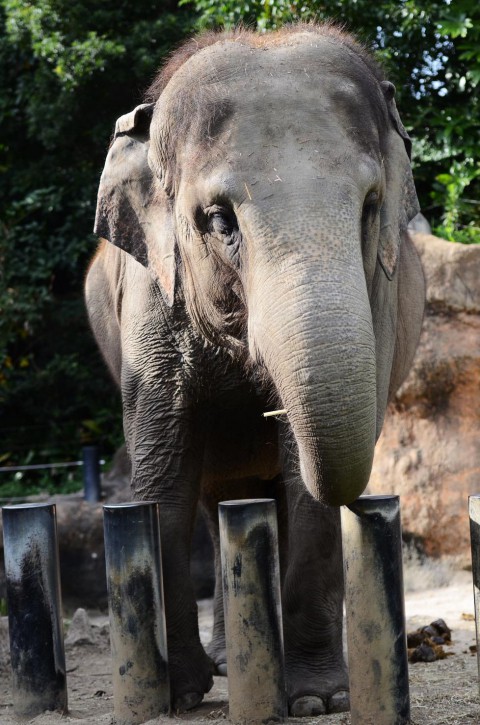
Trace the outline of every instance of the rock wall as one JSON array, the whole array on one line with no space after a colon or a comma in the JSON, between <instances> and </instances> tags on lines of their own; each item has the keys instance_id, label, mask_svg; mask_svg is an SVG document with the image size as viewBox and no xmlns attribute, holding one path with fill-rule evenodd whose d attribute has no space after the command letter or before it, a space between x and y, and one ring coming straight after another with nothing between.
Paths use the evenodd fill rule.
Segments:
<instances>
[{"instance_id":1,"label":"rock wall","mask_svg":"<svg viewBox=\"0 0 480 725\"><path fill-rule=\"evenodd\" d=\"M414 233L412 237L422 260L427 284L427 305L421 338L412 369L388 410L382 434L377 446L369 489L371 493L395 493L401 495L403 529L421 542L426 553L433 556L446 555L456 556L464 566L470 562L469 546L468 495L480 492L480 246L468 246L450 243L428 234Z\"/></svg>"}]
</instances>

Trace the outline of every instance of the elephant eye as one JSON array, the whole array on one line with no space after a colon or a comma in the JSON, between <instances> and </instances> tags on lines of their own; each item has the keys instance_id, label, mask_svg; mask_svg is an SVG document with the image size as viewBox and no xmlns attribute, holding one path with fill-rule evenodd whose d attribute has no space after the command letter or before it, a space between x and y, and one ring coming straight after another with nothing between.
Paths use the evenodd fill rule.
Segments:
<instances>
[{"instance_id":1,"label":"elephant eye","mask_svg":"<svg viewBox=\"0 0 480 725\"><path fill-rule=\"evenodd\" d=\"M206 232L215 236L223 238L228 245L238 231L238 225L236 217L233 210L218 205L214 205L204 210L206 217Z\"/></svg>"},{"instance_id":2,"label":"elephant eye","mask_svg":"<svg viewBox=\"0 0 480 725\"><path fill-rule=\"evenodd\" d=\"M378 208L380 198L378 192L372 190L365 198L363 210L364 214L369 213L376 212Z\"/></svg>"},{"instance_id":3,"label":"elephant eye","mask_svg":"<svg viewBox=\"0 0 480 725\"><path fill-rule=\"evenodd\" d=\"M371 191L365 198L363 205L362 214L362 229L366 229L375 219L377 215L380 204L380 195L375 191Z\"/></svg>"}]
</instances>

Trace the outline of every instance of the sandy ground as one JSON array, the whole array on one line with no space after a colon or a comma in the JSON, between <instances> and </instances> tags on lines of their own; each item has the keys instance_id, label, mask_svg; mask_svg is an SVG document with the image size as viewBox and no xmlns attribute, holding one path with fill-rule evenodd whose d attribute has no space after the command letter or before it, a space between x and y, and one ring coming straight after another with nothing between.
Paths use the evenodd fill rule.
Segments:
<instances>
[{"instance_id":1,"label":"sandy ground","mask_svg":"<svg viewBox=\"0 0 480 725\"><path fill-rule=\"evenodd\" d=\"M468 572L437 568L432 570L406 571L405 580L407 589L406 602L407 630L410 631L442 617L453 631L453 644L445 649L453 655L432 663L418 663L410 666L410 688L412 723L416 725L435 725L480 724L480 703L478 685L476 656L468 648L475 644L475 630L471 576ZM94 644L70 645L66 647L68 690L70 713L66 716L48 712L26 721L35 725L54 725L58 723L71 723L77 725L110 725L113 721L112 690L107 616L89 611L94 635ZM175 721L195 721L203 725L228 718L228 688L226 678L215 678L215 685L200 708L186 715L174 715ZM13 714L9 674L5 623L3 623L0 653L0 725L12 725L18 722ZM346 725L351 722L349 714L337 714L318 718L298 719L290 718L291 722L325 725L341 724ZM199 605L199 618L202 640L208 640L211 624L211 601L201 601ZM148 723L172 722L166 718L159 718Z\"/></svg>"}]
</instances>

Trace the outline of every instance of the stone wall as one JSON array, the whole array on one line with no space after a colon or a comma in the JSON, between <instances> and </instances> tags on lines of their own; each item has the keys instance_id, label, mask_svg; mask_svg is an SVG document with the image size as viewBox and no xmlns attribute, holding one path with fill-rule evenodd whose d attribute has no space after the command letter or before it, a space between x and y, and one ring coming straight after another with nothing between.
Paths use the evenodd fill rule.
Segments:
<instances>
[{"instance_id":1,"label":"stone wall","mask_svg":"<svg viewBox=\"0 0 480 725\"><path fill-rule=\"evenodd\" d=\"M377 447L369 489L371 493L396 493L401 495L403 529L419 540L428 555L456 555L464 565L470 561L469 544L468 495L480 492L480 246L468 246L450 243L428 234L414 233L412 237L422 260L427 284L427 305L421 338L412 369L389 408Z\"/></svg>"}]
</instances>

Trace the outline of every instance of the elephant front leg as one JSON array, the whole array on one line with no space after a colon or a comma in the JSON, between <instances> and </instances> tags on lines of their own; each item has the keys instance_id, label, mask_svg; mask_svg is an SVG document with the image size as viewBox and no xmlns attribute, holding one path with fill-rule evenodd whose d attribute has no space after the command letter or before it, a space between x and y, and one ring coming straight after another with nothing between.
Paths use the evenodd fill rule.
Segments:
<instances>
[{"instance_id":1,"label":"elephant front leg","mask_svg":"<svg viewBox=\"0 0 480 725\"><path fill-rule=\"evenodd\" d=\"M198 705L203 699L204 694L210 690L213 684L213 663L206 654L200 641L198 626L198 611L190 575L190 536L193 519L191 501L180 500L181 496L172 498L163 492L158 497L160 504L160 517L165 606L167 627L167 639L172 700L172 707L174 711L190 710Z\"/></svg>"},{"instance_id":2,"label":"elephant front leg","mask_svg":"<svg viewBox=\"0 0 480 725\"><path fill-rule=\"evenodd\" d=\"M157 414L142 417L126 421L127 438L132 460L132 485L135 499L159 501L165 606L172 705L174 711L188 710L198 705L213 685L213 665L200 643L197 607L190 575L190 545L201 475L202 448L202 436L191 413L185 408L175 410L175 405L165 410L157 403ZM136 409L144 410L143 404L137 399ZM149 406L150 413L155 409Z\"/></svg>"},{"instance_id":3,"label":"elephant front leg","mask_svg":"<svg viewBox=\"0 0 480 725\"><path fill-rule=\"evenodd\" d=\"M349 710L348 676L343 654L342 632L343 616L343 576L340 521L339 510L323 506L314 500L299 483L290 481L286 486L288 517L288 565L284 576L282 589L287 687L289 702L289 711L292 716L309 716Z\"/></svg>"}]
</instances>

